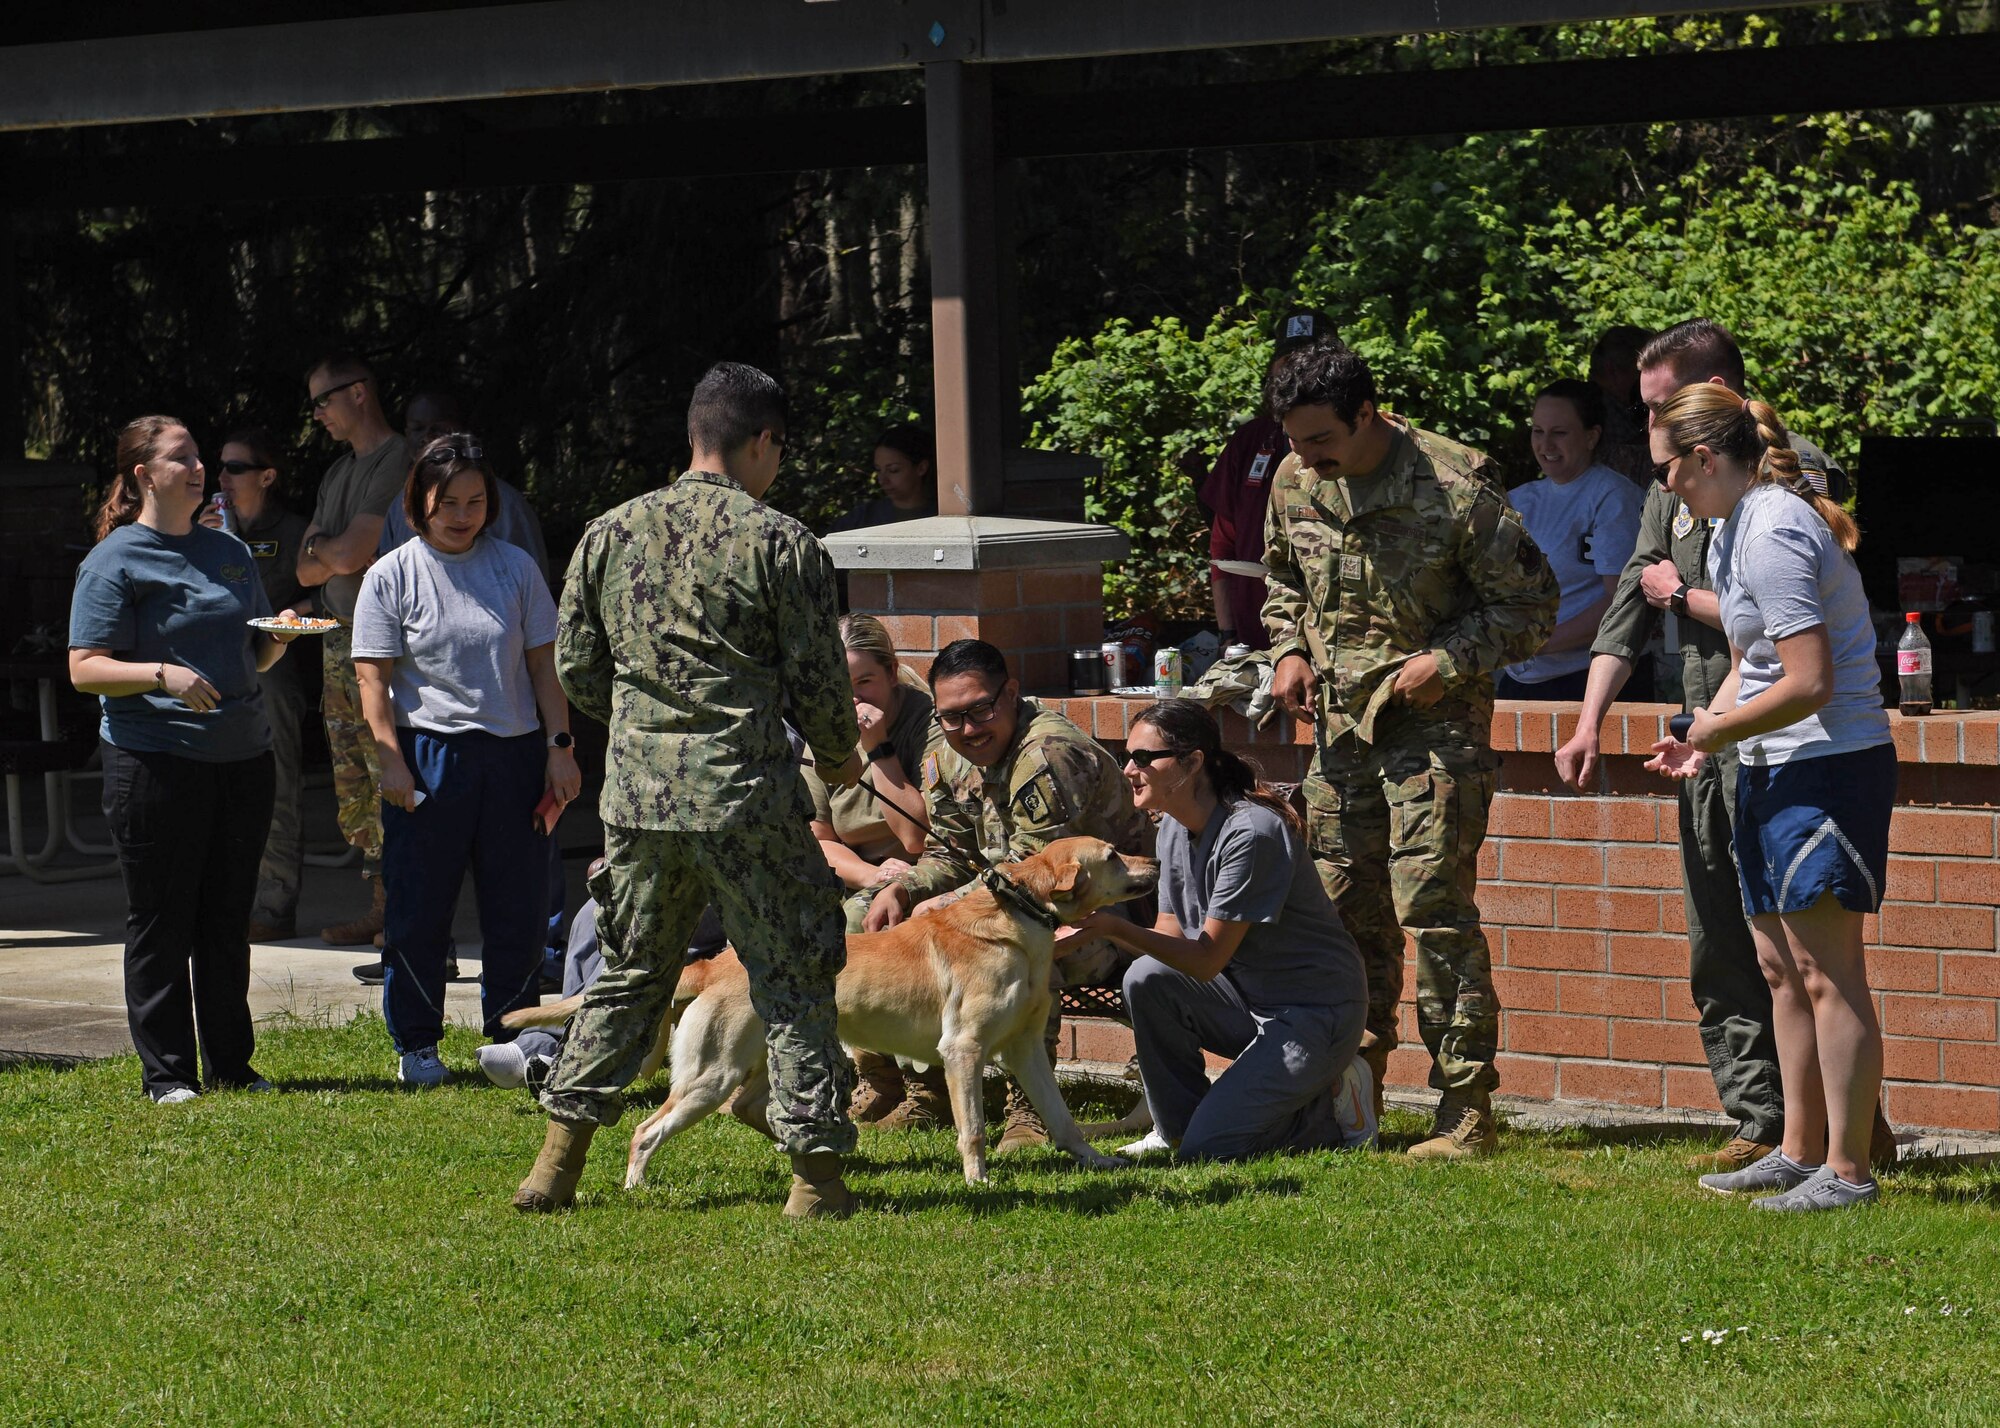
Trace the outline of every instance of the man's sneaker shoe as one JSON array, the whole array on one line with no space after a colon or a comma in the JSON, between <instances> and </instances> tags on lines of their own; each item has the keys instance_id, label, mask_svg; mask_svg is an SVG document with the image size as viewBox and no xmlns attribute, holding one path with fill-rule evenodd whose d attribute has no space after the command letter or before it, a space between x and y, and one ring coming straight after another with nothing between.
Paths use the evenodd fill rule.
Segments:
<instances>
[{"instance_id":1,"label":"man's sneaker shoe","mask_svg":"<svg viewBox=\"0 0 2000 1428\"><path fill-rule=\"evenodd\" d=\"M397 1078L400 1083L420 1088L435 1087L450 1080L450 1073L441 1061L436 1046L428 1046L400 1056Z\"/></svg>"},{"instance_id":2,"label":"man's sneaker shoe","mask_svg":"<svg viewBox=\"0 0 2000 1428\"><path fill-rule=\"evenodd\" d=\"M1170 1154L1175 1148L1156 1128L1140 1139L1118 1148L1116 1154L1123 1157L1138 1158L1159 1154Z\"/></svg>"},{"instance_id":3,"label":"man's sneaker shoe","mask_svg":"<svg viewBox=\"0 0 2000 1428\"><path fill-rule=\"evenodd\" d=\"M1004 1155L1020 1149L1049 1144L1049 1136L1042 1118L1019 1085L1010 1079L1007 1096L1005 1120L1001 1136L994 1150L994 1155Z\"/></svg>"},{"instance_id":4,"label":"man's sneaker shoe","mask_svg":"<svg viewBox=\"0 0 2000 1428\"><path fill-rule=\"evenodd\" d=\"M1717 1150L1692 1157L1685 1163L1688 1170L1726 1175L1745 1169L1779 1149L1776 1144L1763 1142L1738 1134Z\"/></svg>"},{"instance_id":5,"label":"man's sneaker shoe","mask_svg":"<svg viewBox=\"0 0 2000 1428\"><path fill-rule=\"evenodd\" d=\"M1498 1151L1497 1133L1492 1116L1489 1095L1485 1092L1447 1090L1440 1099L1431 1137L1408 1149L1407 1156L1415 1160L1472 1158L1492 1155Z\"/></svg>"},{"instance_id":6,"label":"man's sneaker shoe","mask_svg":"<svg viewBox=\"0 0 2000 1428\"><path fill-rule=\"evenodd\" d=\"M1379 1124L1375 1110L1376 1094L1371 1065L1357 1054L1350 1062L1336 1091L1334 1113L1341 1132L1343 1148L1377 1148L1379 1143Z\"/></svg>"},{"instance_id":7,"label":"man's sneaker shoe","mask_svg":"<svg viewBox=\"0 0 2000 1428\"><path fill-rule=\"evenodd\" d=\"M384 961L378 960L373 962L359 965L352 969L353 976L364 985L379 986L383 984L386 978L386 969Z\"/></svg>"},{"instance_id":8,"label":"man's sneaker shoe","mask_svg":"<svg viewBox=\"0 0 2000 1428\"><path fill-rule=\"evenodd\" d=\"M1879 1195L1878 1185L1872 1178L1864 1184L1853 1184L1842 1180L1829 1165L1819 1168L1807 1179L1784 1193L1766 1196L1753 1201L1753 1209L1786 1212L1804 1212L1850 1208L1875 1201Z\"/></svg>"},{"instance_id":9,"label":"man's sneaker shoe","mask_svg":"<svg viewBox=\"0 0 2000 1428\"><path fill-rule=\"evenodd\" d=\"M492 1085L507 1089L522 1088L526 1083L526 1066L528 1058L517 1043L510 1042L483 1046L476 1050L477 1064Z\"/></svg>"},{"instance_id":10,"label":"man's sneaker shoe","mask_svg":"<svg viewBox=\"0 0 2000 1428\"><path fill-rule=\"evenodd\" d=\"M179 1086L161 1092L153 1093L152 1099L156 1105L173 1105L185 1103L197 1099L200 1093L192 1087Z\"/></svg>"},{"instance_id":11,"label":"man's sneaker shoe","mask_svg":"<svg viewBox=\"0 0 2000 1428\"><path fill-rule=\"evenodd\" d=\"M537 1054L526 1057L524 1068L524 1085L531 1095L539 1098L554 1068L554 1060L551 1056Z\"/></svg>"},{"instance_id":12,"label":"man's sneaker shoe","mask_svg":"<svg viewBox=\"0 0 2000 1428\"><path fill-rule=\"evenodd\" d=\"M1782 1192L1791 1190L1815 1174L1821 1167L1800 1165L1779 1151L1775 1151L1736 1171L1712 1173L1701 1176L1698 1182L1701 1188L1715 1193L1727 1195Z\"/></svg>"}]
</instances>

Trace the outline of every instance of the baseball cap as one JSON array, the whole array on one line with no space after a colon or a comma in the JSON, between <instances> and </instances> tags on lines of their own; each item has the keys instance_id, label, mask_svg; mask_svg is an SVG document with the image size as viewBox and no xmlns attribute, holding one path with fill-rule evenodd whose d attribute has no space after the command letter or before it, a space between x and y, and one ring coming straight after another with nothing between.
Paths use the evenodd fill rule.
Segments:
<instances>
[{"instance_id":1,"label":"baseball cap","mask_svg":"<svg viewBox=\"0 0 2000 1428\"><path fill-rule=\"evenodd\" d=\"M1286 313L1275 323L1272 333L1276 346L1274 356L1280 356L1327 339L1337 340L1337 332L1331 321L1323 314L1314 310L1301 309Z\"/></svg>"}]
</instances>

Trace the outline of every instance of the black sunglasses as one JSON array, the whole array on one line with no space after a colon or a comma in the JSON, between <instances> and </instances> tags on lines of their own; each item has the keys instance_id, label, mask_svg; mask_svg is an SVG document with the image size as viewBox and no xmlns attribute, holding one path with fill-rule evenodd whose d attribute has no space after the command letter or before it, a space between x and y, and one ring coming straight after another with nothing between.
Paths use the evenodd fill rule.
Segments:
<instances>
[{"instance_id":1,"label":"black sunglasses","mask_svg":"<svg viewBox=\"0 0 2000 1428\"><path fill-rule=\"evenodd\" d=\"M238 475L266 470L271 468L260 463L234 460L220 462L220 470L232 475Z\"/></svg>"},{"instance_id":2,"label":"black sunglasses","mask_svg":"<svg viewBox=\"0 0 2000 1428\"><path fill-rule=\"evenodd\" d=\"M310 408L314 411L322 410L336 396L343 391L366 380L367 379L350 379L310 398Z\"/></svg>"},{"instance_id":3,"label":"black sunglasses","mask_svg":"<svg viewBox=\"0 0 2000 1428\"><path fill-rule=\"evenodd\" d=\"M1127 749L1127 760L1142 770L1149 770L1158 761L1176 759L1182 756L1179 752L1167 749Z\"/></svg>"},{"instance_id":4,"label":"black sunglasses","mask_svg":"<svg viewBox=\"0 0 2000 1428\"><path fill-rule=\"evenodd\" d=\"M441 446L426 452L422 459L423 464L439 464L457 461L479 461L483 459L483 447L469 443L465 446L449 445Z\"/></svg>"}]
</instances>

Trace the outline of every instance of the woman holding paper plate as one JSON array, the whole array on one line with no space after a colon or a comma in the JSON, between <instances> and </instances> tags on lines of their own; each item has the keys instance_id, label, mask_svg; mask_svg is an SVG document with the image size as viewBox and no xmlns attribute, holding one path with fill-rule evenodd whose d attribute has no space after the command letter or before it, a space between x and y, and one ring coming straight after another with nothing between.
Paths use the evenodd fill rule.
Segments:
<instances>
[{"instance_id":1,"label":"woman holding paper plate","mask_svg":"<svg viewBox=\"0 0 2000 1428\"><path fill-rule=\"evenodd\" d=\"M356 607L353 645L363 709L380 753L385 894L383 1011L399 1060L399 1082L432 1087L450 1079L436 1049L444 1027L445 964L456 895L468 867L475 880L482 940L482 1022L487 1037L511 1039L500 1017L538 1000L547 900L546 835L581 785L553 654L558 614L546 582L528 552L483 534L498 505L497 479L476 436L460 433L434 439L415 460L405 485L403 509L418 536L379 558L364 578Z\"/></svg>"},{"instance_id":2,"label":"woman holding paper plate","mask_svg":"<svg viewBox=\"0 0 2000 1428\"><path fill-rule=\"evenodd\" d=\"M254 1036L248 1001L250 959L247 930L272 805L275 774L259 672L273 666L297 631L263 633L249 625L272 614L249 551L238 538L196 524L206 474L191 433L176 418L149 415L128 423L119 434L113 485L96 518L97 544L78 569L70 623L69 673L75 689L101 696L105 812L116 843L128 898L124 977L129 1020L147 1094L160 1105L192 1101L203 1088L271 1089L251 1066Z\"/></svg>"}]
</instances>

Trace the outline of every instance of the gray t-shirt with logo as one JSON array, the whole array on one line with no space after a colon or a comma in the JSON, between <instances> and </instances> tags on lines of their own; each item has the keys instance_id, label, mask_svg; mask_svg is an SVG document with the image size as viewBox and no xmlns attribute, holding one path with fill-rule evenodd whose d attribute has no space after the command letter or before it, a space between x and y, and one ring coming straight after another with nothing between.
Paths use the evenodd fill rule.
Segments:
<instances>
[{"instance_id":1,"label":"gray t-shirt with logo","mask_svg":"<svg viewBox=\"0 0 2000 1428\"><path fill-rule=\"evenodd\" d=\"M1812 505L1786 488L1766 483L1751 487L1711 541L1708 554L1709 573L1720 602L1724 632L1741 654L1738 708L1767 692L1784 674L1775 643L1823 624L1831 647L1834 689L1828 703L1814 714L1778 730L1746 738L1737 745L1742 763L1755 766L1776 765L1791 759L1845 753L1891 741L1881 695L1875 636L1859 571Z\"/></svg>"},{"instance_id":2,"label":"gray t-shirt with logo","mask_svg":"<svg viewBox=\"0 0 2000 1428\"><path fill-rule=\"evenodd\" d=\"M1224 972L1250 1007L1333 1006L1366 1000L1366 983L1357 948L1325 891L1301 836L1277 813L1247 798L1219 807L1197 838L1171 816L1160 819L1157 846L1161 867L1159 898L1189 939L1200 937L1205 919L1251 924Z\"/></svg>"},{"instance_id":3,"label":"gray t-shirt with logo","mask_svg":"<svg viewBox=\"0 0 2000 1428\"><path fill-rule=\"evenodd\" d=\"M312 523L326 536L340 536L359 515L385 517L391 502L400 500L412 459L406 440L400 435L394 435L361 457L351 450L343 454L328 470L319 488ZM320 603L329 615L352 620L364 574L331 576L321 588Z\"/></svg>"}]
</instances>

